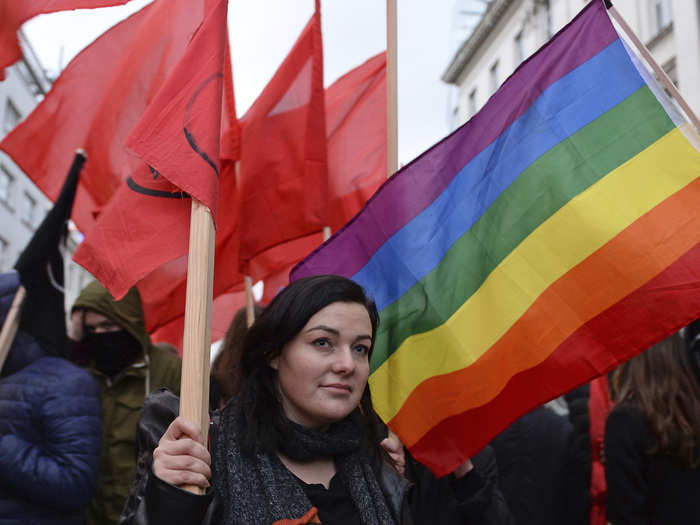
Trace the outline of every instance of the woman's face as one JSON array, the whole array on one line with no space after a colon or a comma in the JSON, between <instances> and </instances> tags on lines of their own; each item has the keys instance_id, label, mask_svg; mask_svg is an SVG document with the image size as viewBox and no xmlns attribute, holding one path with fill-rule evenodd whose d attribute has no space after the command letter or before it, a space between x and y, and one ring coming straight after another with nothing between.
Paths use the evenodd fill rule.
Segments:
<instances>
[{"instance_id":1,"label":"woman's face","mask_svg":"<svg viewBox=\"0 0 700 525\"><path fill-rule=\"evenodd\" d=\"M297 423L310 428L324 427L345 417L358 406L368 379L369 371L368 353L371 346L372 327L368 312L361 303L335 302L325 307L312 316L299 333L283 347L281 354L272 360L270 366L277 370L283 408L288 418Z\"/></svg>"}]
</instances>

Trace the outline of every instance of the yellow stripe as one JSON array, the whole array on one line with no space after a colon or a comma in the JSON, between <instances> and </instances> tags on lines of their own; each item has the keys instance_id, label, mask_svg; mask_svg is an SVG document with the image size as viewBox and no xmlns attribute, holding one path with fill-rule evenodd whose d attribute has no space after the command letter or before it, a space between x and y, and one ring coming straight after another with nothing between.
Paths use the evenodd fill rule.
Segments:
<instances>
[{"instance_id":1,"label":"yellow stripe","mask_svg":"<svg viewBox=\"0 0 700 525\"><path fill-rule=\"evenodd\" d=\"M394 417L412 390L427 378L456 371L472 364L498 340L529 307L546 288L641 216L700 175L700 157L678 129L674 129L645 150L614 170L568 203L543 223L497 266L480 287L444 324L429 331L411 336L371 376L369 380L375 409L386 422ZM537 326L532 330L551 330L557 326ZM440 298L434 298L434 304L439 308ZM627 261L621 261L622 272Z\"/></svg>"}]
</instances>

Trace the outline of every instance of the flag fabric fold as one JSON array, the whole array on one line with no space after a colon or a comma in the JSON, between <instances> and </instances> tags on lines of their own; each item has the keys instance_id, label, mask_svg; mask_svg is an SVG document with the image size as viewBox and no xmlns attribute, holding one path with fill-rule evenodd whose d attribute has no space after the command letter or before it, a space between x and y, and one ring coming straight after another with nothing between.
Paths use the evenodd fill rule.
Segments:
<instances>
[{"instance_id":1,"label":"flag fabric fold","mask_svg":"<svg viewBox=\"0 0 700 525\"><path fill-rule=\"evenodd\" d=\"M15 265L22 285L26 290L26 296L22 309L20 324L22 330L33 335L46 351L53 355L66 356L66 324L63 287L64 281L64 261L61 246L64 245L68 230L67 223L70 218L79 178L85 159L83 153L76 153L58 198L20 255Z\"/></svg>"},{"instance_id":2,"label":"flag fabric fold","mask_svg":"<svg viewBox=\"0 0 700 525\"><path fill-rule=\"evenodd\" d=\"M0 81L4 80L4 70L22 57L22 53L16 33L25 22L38 15L51 13L66 10L98 8L126 4L129 0L0 0Z\"/></svg>"},{"instance_id":3,"label":"flag fabric fold","mask_svg":"<svg viewBox=\"0 0 700 525\"><path fill-rule=\"evenodd\" d=\"M216 217L220 178L228 177L230 184L224 186L229 192L235 192L230 161L223 166L220 159L223 129L233 129L231 122L235 115L221 115L228 91L233 93L232 76L226 77L227 42L226 21L227 1L219 0L207 8L206 17L170 76L155 96L126 142L143 161L139 170L122 185L76 252L75 261L86 268L116 297L120 297L140 281L147 278L157 286L140 283L141 294L146 297L145 288L150 288L149 302L164 306L156 310L172 312L164 316L152 310L148 329L171 321L173 306L165 306L172 301L171 289L184 289L186 267L175 261L188 253L191 197L196 198L211 210L212 217Z\"/></svg>"},{"instance_id":4,"label":"flag fabric fold","mask_svg":"<svg viewBox=\"0 0 700 525\"><path fill-rule=\"evenodd\" d=\"M328 181L329 226L336 231L358 212L376 190L386 179L387 170L386 157L387 130L386 125L386 52L382 52L347 73L327 88L325 93Z\"/></svg>"},{"instance_id":5,"label":"flag fabric fold","mask_svg":"<svg viewBox=\"0 0 700 525\"><path fill-rule=\"evenodd\" d=\"M227 31L227 0L219 0L207 14L206 18L171 75L148 106L141 119L127 140L127 146L153 169L177 187L204 204L215 219L218 194L218 181L221 169L220 156L223 88L225 81L228 36Z\"/></svg>"},{"instance_id":6,"label":"flag fabric fold","mask_svg":"<svg viewBox=\"0 0 700 525\"><path fill-rule=\"evenodd\" d=\"M127 142L143 161L116 193L76 252L75 261L85 267L118 299L146 276L161 284L151 289L160 299L153 302L161 305L172 287L180 288L185 279L185 267L175 263L161 269L165 265L186 255L188 249L191 197L197 198L216 214L220 178L227 177L231 179L225 189L234 194L232 169L230 161L223 166L220 159L222 128L233 129L229 114L222 119L222 106L231 90L232 77L224 77L227 42L226 21L227 2L220 0L208 7L207 16L169 77L152 100ZM157 325L167 321L162 316L154 315L158 321ZM181 269L176 279L172 272L175 267ZM157 275L168 276L163 282Z\"/></svg>"},{"instance_id":7,"label":"flag fabric fold","mask_svg":"<svg viewBox=\"0 0 700 525\"><path fill-rule=\"evenodd\" d=\"M314 13L289 53L261 94L241 120L241 151L239 209L238 221L240 226L239 270L250 274L250 260L270 247L319 231L328 224L326 146L320 6L317 0Z\"/></svg>"},{"instance_id":8,"label":"flag fabric fold","mask_svg":"<svg viewBox=\"0 0 700 525\"><path fill-rule=\"evenodd\" d=\"M173 193L176 188L156 180L140 159L126 150L125 141L148 105L182 56L188 43L203 19L205 0L156 0L105 32L76 56L63 71L40 104L0 142L0 146L50 199L56 199L64 176L57 168L67 153L82 147L89 159L77 190L73 219L80 231L87 234L98 216L123 182L131 177L153 192Z\"/></svg>"},{"instance_id":9,"label":"flag fabric fold","mask_svg":"<svg viewBox=\"0 0 700 525\"><path fill-rule=\"evenodd\" d=\"M700 196L700 152L691 131L618 36L601 2L594 1L539 51L518 68L475 117L388 180L357 216L292 271L291 279L322 273L342 274L361 283L376 300L382 320L372 358L370 382L375 408L415 456L440 476L451 471L521 415L552 398L607 371L700 316L700 212L695 204Z\"/></svg>"}]
</instances>

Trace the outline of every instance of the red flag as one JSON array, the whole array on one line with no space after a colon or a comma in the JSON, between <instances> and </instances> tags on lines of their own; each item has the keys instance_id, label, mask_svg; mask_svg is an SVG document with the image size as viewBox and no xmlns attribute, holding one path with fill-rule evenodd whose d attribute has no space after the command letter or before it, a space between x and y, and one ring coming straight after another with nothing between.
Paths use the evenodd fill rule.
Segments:
<instances>
[{"instance_id":1,"label":"red flag","mask_svg":"<svg viewBox=\"0 0 700 525\"><path fill-rule=\"evenodd\" d=\"M187 51L146 111L127 141L127 145L150 166L176 186L207 206L215 219L218 194L218 181L220 174L220 155L222 98L224 79L224 63L227 45L227 0L219 0L207 14L206 19L188 47Z\"/></svg>"},{"instance_id":2,"label":"red flag","mask_svg":"<svg viewBox=\"0 0 700 525\"><path fill-rule=\"evenodd\" d=\"M184 289L185 267L171 265L158 271L159 267L186 254L188 248L190 203L189 198L172 198L193 195L215 213L221 163L219 153L221 139L222 105L227 90L222 85L233 82L231 77L224 78L226 50L226 0L219 0L207 13L206 19L188 47L182 59L150 105L129 139L130 143L149 165L154 175L144 169L136 173L123 185L78 249L74 258L107 287L115 297L121 297L132 286L151 273L150 280L159 284L151 288L156 297L148 297L155 304L160 304L170 288ZM156 316L158 324L173 318L172 308L184 308L184 303L167 300L169 314ZM231 163L227 163L224 177L230 175L227 196L234 193ZM154 321L152 317L148 323L153 328ZM227 127L231 115L226 115Z\"/></svg>"},{"instance_id":3,"label":"red flag","mask_svg":"<svg viewBox=\"0 0 700 525\"><path fill-rule=\"evenodd\" d=\"M134 235L126 235L123 230L108 241L103 241L97 251L84 252L96 257L86 265L91 266L102 264L106 257L99 248L109 251L110 242L120 248L110 256L118 258L114 264L108 261L107 266L112 270L119 269L120 260L128 268L132 267L134 260L149 264L153 261L159 265L158 257L169 250L180 253L175 259L159 266L137 283L143 301L147 331L154 336L154 341L167 341L181 348L181 343L185 309L188 236L176 233L188 227L190 215L190 199L180 200L137 195L126 187L114 198L113 203L120 202L120 196L126 196L126 205L119 216L113 217L109 207L104 213L105 217L112 216L116 225L121 220L133 226L136 219L143 216L138 211L140 207L157 206L157 210L165 215L159 223L160 233L151 237L150 242L143 245L143 251L148 257L144 260L129 254L134 242L124 242L139 238L148 227L148 217L152 220L157 216L145 216ZM235 209L230 203L235 197L235 186L234 165L230 162L222 162L222 172L219 195L218 212L218 224L215 241L214 298L212 337L216 340L218 331L224 333L236 310L225 311L225 303L216 299L221 295L243 290L243 276L237 272L238 248ZM91 237L102 230L103 218L98 223L79 250L83 250L95 243ZM162 233L163 223L169 228L166 233ZM95 273L103 274L101 266ZM126 236L119 241L119 235Z\"/></svg>"},{"instance_id":4,"label":"red flag","mask_svg":"<svg viewBox=\"0 0 700 525\"><path fill-rule=\"evenodd\" d=\"M229 41L227 37L226 42L224 62L224 77L222 109L221 128L221 139L220 156L221 160L235 161L240 159L241 135L240 124L236 116L236 111L235 98L233 84L233 75Z\"/></svg>"},{"instance_id":5,"label":"red flag","mask_svg":"<svg viewBox=\"0 0 700 525\"><path fill-rule=\"evenodd\" d=\"M227 205L235 193L235 180L232 163L224 163L219 196L219 218L216 236L212 320L212 340L218 339L226 330L236 310L245 304L243 276L237 272L237 235L234 209ZM182 332L184 324L186 285L187 256L183 255L158 268L139 282L138 286L144 303L147 329L154 337L154 341L167 341L181 348ZM219 297L229 295L228 299Z\"/></svg>"},{"instance_id":6,"label":"red flag","mask_svg":"<svg viewBox=\"0 0 700 525\"><path fill-rule=\"evenodd\" d=\"M164 81L182 56L187 45L204 16L204 0L155 0L154 2L107 31L71 61L45 98L25 120L6 136L0 145L49 198L56 199L73 150L83 147L88 158L78 190L72 216L80 230L87 233L93 225L96 215L107 203L122 182L130 176L135 180L147 181L152 178L149 173L138 174L144 163L124 149L125 140ZM164 192L168 188L154 188Z\"/></svg>"},{"instance_id":7,"label":"red flag","mask_svg":"<svg viewBox=\"0 0 700 525\"><path fill-rule=\"evenodd\" d=\"M386 116L385 53L381 53L346 74L326 89L325 97L328 147L328 170L331 211L331 225L336 230L357 213L374 191L386 179ZM226 330L236 310L246 303L240 274L232 270L230 262L238 257L232 242L220 242L222 231L234 232L231 226L231 206L224 206L222 197L219 213L216 254L217 262L215 277L212 330L212 340L218 339ZM277 245L262 252L250 260L249 270L256 278L264 280L263 304L268 304L289 281L288 274L292 267L323 242L321 231ZM184 322L184 280L179 295L168 296L157 309L153 304L149 309L160 312L155 318L169 320L153 334L154 340L166 340L181 348L182 333ZM140 283L143 298L152 293L144 289ZM231 194L221 189L222 196Z\"/></svg>"},{"instance_id":8,"label":"red flag","mask_svg":"<svg viewBox=\"0 0 700 525\"><path fill-rule=\"evenodd\" d=\"M40 14L51 13L64 10L82 9L104 7L125 4L129 0L0 0L0 81L4 79L4 69L11 65L22 57L22 52L16 34L23 23Z\"/></svg>"},{"instance_id":9,"label":"red flag","mask_svg":"<svg viewBox=\"0 0 700 525\"><path fill-rule=\"evenodd\" d=\"M239 218L241 228L239 268L248 273L251 259L266 249L279 244L320 230L328 224L326 150L320 9L317 1L316 11L274 76L242 120L241 183Z\"/></svg>"},{"instance_id":10,"label":"red flag","mask_svg":"<svg viewBox=\"0 0 700 525\"><path fill-rule=\"evenodd\" d=\"M359 211L368 199L387 178L386 149L386 53L382 52L346 74L326 89L325 99L327 130L328 181L330 225L333 231L337 230Z\"/></svg>"},{"instance_id":11,"label":"red flag","mask_svg":"<svg viewBox=\"0 0 700 525\"><path fill-rule=\"evenodd\" d=\"M330 225L333 230L339 229L357 213L373 193L386 179L386 53L382 52L347 73L326 89L325 96L328 167L328 181ZM260 254L250 260L248 271L258 279L265 279L264 302L269 302L281 287L288 284L288 271L322 242L322 234L315 234L283 243Z\"/></svg>"},{"instance_id":12,"label":"red flag","mask_svg":"<svg viewBox=\"0 0 700 525\"><path fill-rule=\"evenodd\" d=\"M236 290L219 294L213 301L212 308L212 342L223 338L235 314L241 307L245 306L246 300L246 294L242 282ZM158 328L150 334L151 338L154 342L167 342L174 345L181 354L183 345L184 321L184 313Z\"/></svg>"}]
</instances>

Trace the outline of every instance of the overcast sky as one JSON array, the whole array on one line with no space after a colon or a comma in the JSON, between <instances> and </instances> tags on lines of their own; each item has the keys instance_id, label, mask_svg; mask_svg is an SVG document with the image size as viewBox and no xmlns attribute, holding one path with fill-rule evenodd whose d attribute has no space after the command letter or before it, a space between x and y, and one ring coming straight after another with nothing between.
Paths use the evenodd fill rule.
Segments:
<instances>
[{"instance_id":1,"label":"overcast sky","mask_svg":"<svg viewBox=\"0 0 700 525\"><path fill-rule=\"evenodd\" d=\"M450 59L452 16L455 0L398 0L399 161L405 164L439 140L448 132L448 87L439 79ZM270 78L291 47L313 11L314 0L231 0L229 6L229 21L238 116L243 115ZM326 86L344 73L385 48L386 14L384 0L322 0L322 19ZM133 0L126 6L39 16L25 25L24 30L48 71L55 72L108 27L149 2L149 0Z\"/></svg>"}]
</instances>

